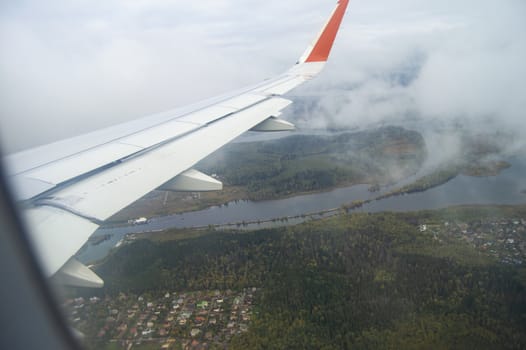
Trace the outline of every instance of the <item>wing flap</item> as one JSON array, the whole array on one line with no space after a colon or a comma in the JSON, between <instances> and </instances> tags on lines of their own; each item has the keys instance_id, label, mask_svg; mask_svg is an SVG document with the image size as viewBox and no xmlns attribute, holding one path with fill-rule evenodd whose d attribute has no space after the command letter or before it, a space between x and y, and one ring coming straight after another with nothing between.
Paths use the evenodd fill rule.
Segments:
<instances>
[{"instance_id":1,"label":"wing flap","mask_svg":"<svg viewBox=\"0 0 526 350\"><path fill-rule=\"evenodd\" d=\"M75 177L86 173L90 171L101 167L112 162L142 150L142 148L136 146L117 143L106 144L74 156L72 156L25 173L24 177L38 180L56 185Z\"/></svg>"},{"instance_id":2,"label":"wing flap","mask_svg":"<svg viewBox=\"0 0 526 350\"><path fill-rule=\"evenodd\" d=\"M42 206L35 208L31 208L24 211L26 221L30 228L29 233L30 239L37 257L46 275L51 276L68 261L87 240L90 236L98 227L98 225L78 216L60 209L46 206Z\"/></svg>"},{"instance_id":3,"label":"wing flap","mask_svg":"<svg viewBox=\"0 0 526 350\"><path fill-rule=\"evenodd\" d=\"M178 120L173 120L162 124L120 139L116 143L118 144L135 146L142 150L147 149L165 141L171 139L181 136L198 128L199 126L194 123L189 123Z\"/></svg>"},{"instance_id":4,"label":"wing flap","mask_svg":"<svg viewBox=\"0 0 526 350\"><path fill-rule=\"evenodd\" d=\"M266 95L251 93L247 93L229 99L224 101L219 104L222 106L228 108L232 108L238 110L242 109L260 102L267 98Z\"/></svg>"},{"instance_id":5,"label":"wing flap","mask_svg":"<svg viewBox=\"0 0 526 350\"><path fill-rule=\"evenodd\" d=\"M104 283L102 279L86 266L81 263L74 258L72 258L58 271L60 272L54 275L55 282L62 285L66 285L76 287L99 288L103 287Z\"/></svg>"}]
</instances>

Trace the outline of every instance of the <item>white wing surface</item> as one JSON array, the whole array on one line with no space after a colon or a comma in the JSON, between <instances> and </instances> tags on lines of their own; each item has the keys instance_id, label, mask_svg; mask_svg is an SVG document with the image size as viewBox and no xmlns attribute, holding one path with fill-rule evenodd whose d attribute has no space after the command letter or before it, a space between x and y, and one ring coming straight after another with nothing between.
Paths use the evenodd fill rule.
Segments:
<instances>
[{"instance_id":1,"label":"white wing surface","mask_svg":"<svg viewBox=\"0 0 526 350\"><path fill-rule=\"evenodd\" d=\"M117 212L151 191L162 186L178 190L212 190L221 188L221 183L191 169L197 162L248 130L272 131L293 129L293 125L276 117L292 102L280 96L320 73L327 59L348 3L348 0L340 0L320 34L295 66L280 76L225 96L221 96L190 107L170 111L11 155L5 158L9 175L19 201L23 204L34 248L47 276L58 275L66 283L75 285L102 286L102 281L92 272L71 258L101 223Z\"/></svg>"}]
</instances>

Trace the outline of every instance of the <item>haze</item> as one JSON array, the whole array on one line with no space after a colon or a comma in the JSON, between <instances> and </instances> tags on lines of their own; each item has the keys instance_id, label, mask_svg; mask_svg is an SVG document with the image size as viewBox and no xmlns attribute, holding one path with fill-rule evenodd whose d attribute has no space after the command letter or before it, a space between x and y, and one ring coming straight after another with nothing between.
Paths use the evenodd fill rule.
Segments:
<instances>
[{"instance_id":1,"label":"haze","mask_svg":"<svg viewBox=\"0 0 526 350\"><path fill-rule=\"evenodd\" d=\"M26 1L0 4L0 135L4 151L12 152L186 104L249 84L282 72L292 65L315 35L334 5L333 1L314 0L249 2L237 0L173 1L108 1L97 4L86 1L57 1ZM469 120L475 125L489 125L508 130L521 130L525 127L526 93L526 40L526 4L522 0L448 2L432 0L421 1L352 0L329 63L319 78L293 92L298 102L289 113L300 125L312 127L355 126L403 118L457 120Z\"/></svg>"}]
</instances>

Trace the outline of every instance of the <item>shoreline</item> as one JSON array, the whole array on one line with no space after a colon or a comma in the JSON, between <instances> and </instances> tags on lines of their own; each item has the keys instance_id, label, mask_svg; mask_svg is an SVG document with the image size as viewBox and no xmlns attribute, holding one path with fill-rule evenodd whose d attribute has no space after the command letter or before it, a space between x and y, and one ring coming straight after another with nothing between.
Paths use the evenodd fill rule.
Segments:
<instances>
[{"instance_id":1,"label":"shoreline","mask_svg":"<svg viewBox=\"0 0 526 350\"><path fill-rule=\"evenodd\" d=\"M245 232L256 231L266 227L256 228L249 228L250 225L259 225L278 222L285 223L283 226L298 225L313 221L318 221L336 217L340 215L366 214L368 213L355 213L342 211L342 208L333 208L325 210L293 216L263 220L257 220L224 224L196 226L185 228L174 228L151 232L147 232L126 234L123 239L123 243L128 243L138 239L146 239L156 241L160 241L195 238L205 234L209 234L213 231L219 232L226 231ZM488 205L484 204L470 204L454 205L436 209L431 209L413 210L401 212L398 214L407 214L418 215L423 217L440 214L445 215L459 214L463 212L478 211L490 211L495 215L512 217L513 215L506 213L511 211L515 214L519 213L526 215L526 202L521 204L507 205L492 204ZM300 222L287 224L288 220L292 220L301 218L306 220ZM392 211L384 211L383 213L388 213Z\"/></svg>"},{"instance_id":2,"label":"shoreline","mask_svg":"<svg viewBox=\"0 0 526 350\"><path fill-rule=\"evenodd\" d=\"M219 225L220 226L232 226L249 225L272 222L290 220L316 215L325 215L329 213L341 210L348 212L370 203L402 195L423 192L443 185L460 175L471 177L490 177L497 176L502 171L512 166L509 162L497 162L501 165L506 164L490 171L487 167L488 173L474 175L465 173L459 168L455 169L454 173L448 170L440 169L416 179L411 183L391 190L387 192L368 199L356 200L343 204L339 207L326 209L315 212L309 212L291 216L277 217L271 219L240 222L235 222ZM313 191L297 192L273 198L259 199L254 199L240 198L233 195L235 193L247 193L246 188L235 187L234 191L227 191L225 199L229 201L215 204L200 203L204 205L197 205L195 209L168 212L161 214L160 213L149 215L149 213L142 214L149 218L160 218L170 216L202 211L215 207L227 206L231 203L236 203L240 201L260 202L285 199L320 193L327 193L336 190L356 186L364 185L369 186L369 193L375 193L381 191L377 188L395 186L391 183L379 185L377 181L364 181L357 183L344 183L327 188ZM106 225L101 226L101 228L110 228L125 227L129 225L130 218L124 220L124 218L120 220L109 220ZM434 182L428 183L424 186L420 186L423 180L443 172L448 172L447 176L441 178ZM411 173L408 177L416 175ZM399 182L405 179L398 179ZM205 225L201 227L206 227L209 225Z\"/></svg>"}]
</instances>

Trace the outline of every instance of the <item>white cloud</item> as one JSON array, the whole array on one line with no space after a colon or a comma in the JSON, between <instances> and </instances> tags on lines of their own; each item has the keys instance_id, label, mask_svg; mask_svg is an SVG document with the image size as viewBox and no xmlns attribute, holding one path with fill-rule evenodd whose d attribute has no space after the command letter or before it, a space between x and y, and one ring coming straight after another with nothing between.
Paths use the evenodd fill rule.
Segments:
<instances>
[{"instance_id":1,"label":"white cloud","mask_svg":"<svg viewBox=\"0 0 526 350\"><path fill-rule=\"evenodd\" d=\"M286 69L301 53L330 12L334 3L320 0L269 1L213 0L194 1L140 0L131 1L115 0L96 3L84 0L43 2L34 0L0 5L0 115L1 139L9 150L19 149L179 106L251 83ZM525 82L526 43L524 39L526 6L522 0L470 0L452 3L435 0L406 0L394 2L386 0L352 1L330 63L320 78L296 91L296 95L316 95L319 102L313 108L295 107L311 125L344 124L357 125L367 122L396 118L404 114L443 118L468 117L472 119L498 117L507 122L522 125L526 108Z\"/></svg>"},{"instance_id":2,"label":"white cloud","mask_svg":"<svg viewBox=\"0 0 526 350\"><path fill-rule=\"evenodd\" d=\"M501 128L509 129L526 126L526 89L525 78L526 44L522 36L526 31L526 3L517 1L464 1L460 4L445 3L441 1L404 1L395 3L377 0L359 4L352 2L358 8L347 22L347 30L343 34L327 73L322 75L318 81L297 91L297 95L319 94L319 105L303 119L324 118L314 125L360 125L371 122L398 119L404 115L451 120L466 118L473 122L484 121L488 118L499 118ZM346 96L343 106L326 106L334 103L325 94L337 94Z\"/></svg>"}]
</instances>

